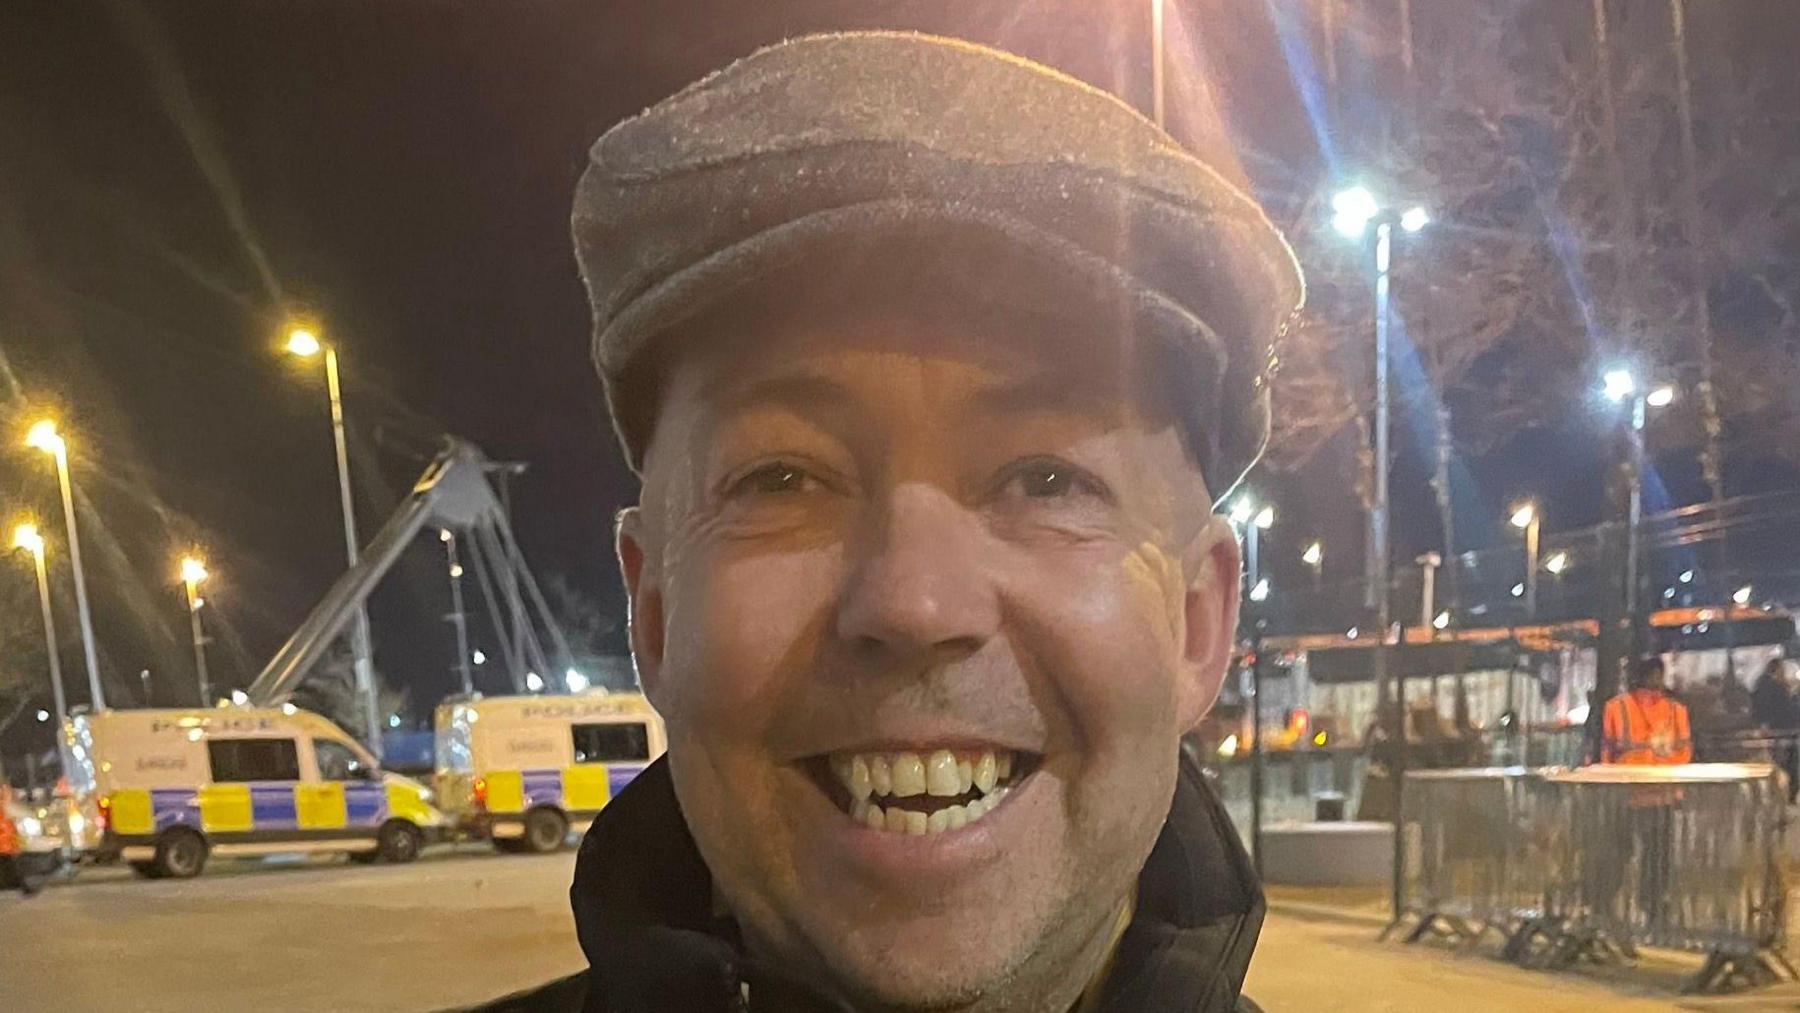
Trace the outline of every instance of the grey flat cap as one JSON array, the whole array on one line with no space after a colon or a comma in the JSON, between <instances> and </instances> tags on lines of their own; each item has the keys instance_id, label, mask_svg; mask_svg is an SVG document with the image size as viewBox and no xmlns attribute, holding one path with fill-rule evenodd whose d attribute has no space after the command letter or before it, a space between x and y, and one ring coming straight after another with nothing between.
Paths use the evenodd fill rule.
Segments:
<instances>
[{"instance_id":1,"label":"grey flat cap","mask_svg":"<svg viewBox=\"0 0 1800 1013\"><path fill-rule=\"evenodd\" d=\"M1269 428L1267 379L1275 347L1304 298L1303 282L1291 249L1255 202L1118 99L1058 72L1009 54L957 40L908 33L865 32L809 36L762 49L610 129L594 145L576 196L571 226L594 317L593 353L628 460L639 470L659 402L655 379L636 369L652 353L666 358L684 323L756 289L756 281L820 250L849 243L933 243L953 234L976 239L943 246L1004 254L1041 271L1046 291L1087 293L1128 317L1134 336L1174 352L1189 444L1214 495L1222 498L1261 454Z\"/></svg>"}]
</instances>

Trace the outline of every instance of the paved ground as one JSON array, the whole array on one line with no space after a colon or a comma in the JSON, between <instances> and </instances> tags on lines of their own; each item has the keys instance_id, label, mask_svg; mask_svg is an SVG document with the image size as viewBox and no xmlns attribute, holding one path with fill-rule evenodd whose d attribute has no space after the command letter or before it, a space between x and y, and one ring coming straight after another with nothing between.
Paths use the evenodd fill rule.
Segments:
<instances>
[{"instance_id":1,"label":"paved ground","mask_svg":"<svg viewBox=\"0 0 1800 1013\"><path fill-rule=\"evenodd\" d=\"M0 894L0 1007L12 1013L43 1011L244 1009L430 1010L470 1003L563 974L582 965L565 899L573 856L500 856L472 846L455 853L435 853L408 867L346 865L339 860L284 864L218 863L198 880L181 883L140 881L118 870L91 870L32 899ZM1683 1002L1676 989L1695 963L1674 955L1651 955L1637 968L1555 975L1520 970L1483 955L1375 942L1381 916L1365 897L1279 891L1250 976L1250 992L1267 1010L1457 1011L1530 1010L1800 1009L1800 987L1785 985L1730 999Z\"/></svg>"},{"instance_id":2,"label":"paved ground","mask_svg":"<svg viewBox=\"0 0 1800 1013\"><path fill-rule=\"evenodd\" d=\"M126 871L86 870L74 881L29 899L0 893L0 1009L12 1011L263 1009L268 1010L429 1010L476 1002L569 972L583 965L566 899L574 855L509 856L469 847L456 854L429 853L413 866L359 866L336 859L272 868L263 863L215 863L198 879L184 882L140 881Z\"/></svg>"},{"instance_id":3,"label":"paved ground","mask_svg":"<svg viewBox=\"0 0 1800 1013\"><path fill-rule=\"evenodd\" d=\"M1645 950L1633 966L1587 967L1564 973L1525 970L1495 958L1496 943L1468 952L1429 943L1406 945L1376 939L1386 922L1384 902L1321 891L1273 890L1270 916L1250 971L1246 992L1269 1011L1333 1009L1367 1011L1453 1010L1457 1013L1595 1011L1707 1010L1754 1011L1800 1009L1800 987L1790 982L1728 996L1691 997L1680 994L1683 985L1701 965L1698 956Z\"/></svg>"}]
</instances>

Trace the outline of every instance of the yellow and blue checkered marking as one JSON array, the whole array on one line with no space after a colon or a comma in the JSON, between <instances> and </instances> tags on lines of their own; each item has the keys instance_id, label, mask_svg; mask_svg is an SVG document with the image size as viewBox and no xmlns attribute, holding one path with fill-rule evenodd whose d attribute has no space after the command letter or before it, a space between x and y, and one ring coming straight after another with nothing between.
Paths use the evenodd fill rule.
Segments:
<instances>
[{"instance_id":1,"label":"yellow and blue checkered marking","mask_svg":"<svg viewBox=\"0 0 1800 1013\"><path fill-rule=\"evenodd\" d=\"M199 788L135 789L115 792L112 797L114 831L126 835L158 834L178 825L212 833L347 829L378 826L395 813L388 786L380 782L253 782L208 784Z\"/></svg>"},{"instance_id":2,"label":"yellow and blue checkered marking","mask_svg":"<svg viewBox=\"0 0 1800 1013\"><path fill-rule=\"evenodd\" d=\"M519 813L542 805L573 812L599 811L648 765L640 763L615 763L611 764L583 764L562 768L534 768L517 771L490 771L485 776L487 783L487 810L494 813Z\"/></svg>"}]
</instances>

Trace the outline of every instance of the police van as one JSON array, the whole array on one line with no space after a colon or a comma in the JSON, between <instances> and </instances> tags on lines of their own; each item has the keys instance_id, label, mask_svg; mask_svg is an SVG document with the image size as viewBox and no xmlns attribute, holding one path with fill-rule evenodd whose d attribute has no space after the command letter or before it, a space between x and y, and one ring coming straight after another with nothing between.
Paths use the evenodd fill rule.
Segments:
<instances>
[{"instance_id":1,"label":"police van","mask_svg":"<svg viewBox=\"0 0 1800 1013\"><path fill-rule=\"evenodd\" d=\"M435 783L440 804L461 830L489 836L502 851L543 853L563 847L570 829L583 830L610 800L667 748L664 723L641 694L594 691L575 695L471 696L446 699L435 711Z\"/></svg>"},{"instance_id":2,"label":"police van","mask_svg":"<svg viewBox=\"0 0 1800 1013\"><path fill-rule=\"evenodd\" d=\"M65 727L72 764L71 787L95 799L104 834L102 847L146 877L186 878L199 874L209 857L299 852L343 852L361 860L412 861L426 843L442 836L446 820L431 804L431 791L417 782L382 770L373 758L333 722L286 704L278 709L221 706L213 710L109 710L72 717Z\"/></svg>"}]
</instances>

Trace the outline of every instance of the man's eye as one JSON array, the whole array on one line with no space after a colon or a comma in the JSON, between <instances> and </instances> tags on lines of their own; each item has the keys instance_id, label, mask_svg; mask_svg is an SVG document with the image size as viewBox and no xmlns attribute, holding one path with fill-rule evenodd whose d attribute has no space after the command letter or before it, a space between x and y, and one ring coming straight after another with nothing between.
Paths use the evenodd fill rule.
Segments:
<instances>
[{"instance_id":1,"label":"man's eye","mask_svg":"<svg viewBox=\"0 0 1800 1013\"><path fill-rule=\"evenodd\" d=\"M1018 491L1028 498L1051 498L1065 496L1073 490L1074 481L1068 470L1049 465L1027 467L1014 474L1013 481Z\"/></svg>"},{"instance_id":2,"label":"man's eye","mask_svg":"<svg viewBox=\"0 0 1800 1013\"><path fill-rule=\"evenodd\" d=\"M1031 499L1047 500L1086 496L1093 496L1103 499L1107 498L1104 490L1094 478L1084 471L1064 462L1053 460L1029 460L1015 465L1006 476L1002 489L1003 494Z\"/></svg>"},{"instance_id":3,"label":"man's eye","mask_svg":"<svg viewBox=\"0 0 1800 1013\"><path fill-rule=\"evenodd\" d=\"M772 462L758 467L742 475L730 483L726 491L728 496L757 495L778 495L802 492L817 481L803 467L785 462Z\"/></svg>"}]
</instances>

